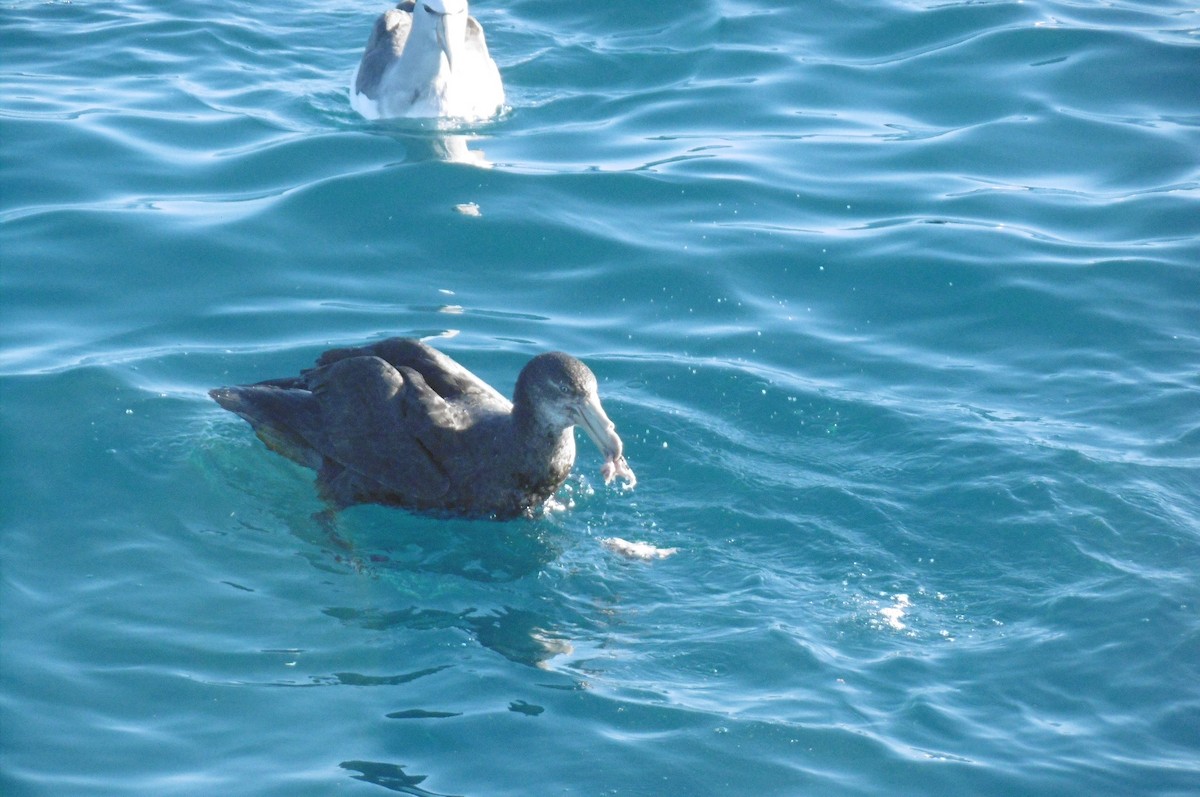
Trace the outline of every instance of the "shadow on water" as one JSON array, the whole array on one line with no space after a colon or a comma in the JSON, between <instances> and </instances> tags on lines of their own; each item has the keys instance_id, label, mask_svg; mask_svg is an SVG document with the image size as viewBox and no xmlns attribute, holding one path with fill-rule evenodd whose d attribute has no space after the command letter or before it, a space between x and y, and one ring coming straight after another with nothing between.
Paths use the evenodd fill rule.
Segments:
<instances>
[{"instance_id":1,"label":"shadow on water","mask_svg":"<svg viewBox=\"0 0 1200 797\"><path fill-rule=\"evenodd\" d=\"M348 761L340 764L341 768L359 773L351 776L354 779L374 784L395 792L423 797L453 797L419 788L419 784L426 780L428 776L418 775L408 775L400 765L366 761Z\"/></svg>"},{"instance_id":2,"label":"shadow on water","mask_svg":"<svg viewBox=\"0 0 1200 797\"><path fill-rule=\"evenodd\" d=\"M421 517L391 508L365 507L353 510L354 518L313 521L326 535L320 558L349 567L361 576L396 584L398 597L412 594L412 578L422 576L452 578L484 585L512 583L535 575L560 557L560 547L549 537L545 523L520 520L502 523ZM376 631L392 629L422 630L455 629L468 633L484 647L516 663L541 668L553 657L571 652L571 645L549 617L526 609L503 605L485 610L474 607L459 611L417 605L393 610L330 607L324 613L343 622Z\"/></svg>"},{"instance_id":3,"label":"shadow on water","mask_svg":"<svg viewBox=\"0 0 1200 797\"><path fill-rule=\"evenodd\" d=\"M571 652L572 648L566 635L556 630L551 619L539 613L506 606L479 614L474 608L458 613L435 609L409 608L385 612L344 607L330 607L323 612L330 617L371 630L399 629L415 630L457 629L469 633L484 647L513 662L543 669L551 658Z\"/></svg>"},{"instance_id":4,"label":"shadow on water","mask_svg":"<svg viewBox=\"0 0 1200 797\"><path fill-rule=\"evenodd\" d=\"M346 549L340 556L356 560L356 570L382 580L410 581L413 575L427 574L449 579L462 579L486 585L515 581L537 573L562 553L547 537L545 524L529 520L504 523L421 518L392 509L373 507L352 511L333 535ZM343 623L372 631L454 629L467 633L482 646L517 664L541 669L554 657L572 650L566 637L553 629L552 619L538 612L507 606L485 610L474 608L456 611L430 606L412 606L394 610L347 607L327 607L322 613ZM407 773L403 765L378 761L342 761L340 767L353 773L350 777L394 792L422 797L452 797L443 793L421 788L429 776ZM395 685L438 674L451 664L399 675L371 676L354 673L334 673L333 680L340 685ZM386 714L389 721L453 721L462 712L411 708ZM545 711L542 707L518 701L510 703L509 710L533 717Z\"/></svg>"},{"instance_id":5,"label":"shadow on water","mask_svg":"<svg viewBox=\"0 0 1200 797\"><path fill-rule=\"evenodd\" d=\"M315 513L311 522L290 527L303 541L323 546L337 562L351 566L357 572L376 578L394 580L406 573L440 574L485 583L508 583L533 575L555 560L561 552L542 523L519 520L501 523L485 520L467 520L416 515L400 509L367 506L353 508L336 515L326 512Z\"/></svg>"}]
</instances>

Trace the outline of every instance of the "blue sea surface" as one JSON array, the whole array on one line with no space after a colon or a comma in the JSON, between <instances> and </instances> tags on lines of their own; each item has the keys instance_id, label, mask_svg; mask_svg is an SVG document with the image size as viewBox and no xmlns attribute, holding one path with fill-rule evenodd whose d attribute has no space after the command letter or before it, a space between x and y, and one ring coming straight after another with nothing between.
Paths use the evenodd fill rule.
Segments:
<instances>
[{"instance_id":1,"label":"blue sea surface","mask_svg":"<svg viewBox=\"0 0 1200 797\"><path fill-rule=\"evenodd\" d=\"M349 108L347 86L381 2L14 2L0 12L0 785L3 795L448 795L1063 796L1200 794L1200 8L1175 0L589 2L480 0L472 6L503 74L511 107L499 120L470 127L362 120ZM505 392L535 352L568 350L592 367L640 483L633 492L602 484L600 456L585 438L558 511L513 523L440 519L372 505L322 523L312 473L274 454L205 395L209 388L295 374L326 349L399 335L424 337ZM650 562L623 557L602 542L613 537L678 551Z\"/></svg>"}]
</instances>

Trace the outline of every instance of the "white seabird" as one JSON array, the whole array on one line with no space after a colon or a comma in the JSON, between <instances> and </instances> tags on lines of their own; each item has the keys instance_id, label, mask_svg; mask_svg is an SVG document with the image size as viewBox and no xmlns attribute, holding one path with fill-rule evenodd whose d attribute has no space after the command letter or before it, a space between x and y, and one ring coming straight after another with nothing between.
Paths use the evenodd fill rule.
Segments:
<instances>
[{"instance_id":1,"label":"white seabird","mask_svg":"<svg viewBox=\"0 0 1200 797\"><path fill-rule=\"evenodd\" d=\"M487 48L482 27L468 12L467 0L406 0L377 18L350 87L351 106L367 119L402 117L446 117L474 121L490 118L503 110L505 97L499 71Z\"/></svg>"}]
</instances>

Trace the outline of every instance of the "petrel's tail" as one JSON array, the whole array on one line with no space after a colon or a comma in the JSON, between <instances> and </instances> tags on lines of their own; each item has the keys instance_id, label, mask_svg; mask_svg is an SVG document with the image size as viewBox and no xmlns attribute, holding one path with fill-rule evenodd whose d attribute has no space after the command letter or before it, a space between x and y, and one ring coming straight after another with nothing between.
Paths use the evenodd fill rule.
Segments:
<instances>
[{"instance_id":1,"label":"petrel's tail","mask_svg":"<svg viewBox=\"0 0 1200 797\"><path fill-rule=\"evenodd\" d=\"M324 459L310 441L320 428L319 408L316 400L309 391L268 385L250 385L216 388L209 391L209 395L225 409L237 414L250 424L259 438L272 450L304 466L319 470Z\"/></svg>"}]
</instances>

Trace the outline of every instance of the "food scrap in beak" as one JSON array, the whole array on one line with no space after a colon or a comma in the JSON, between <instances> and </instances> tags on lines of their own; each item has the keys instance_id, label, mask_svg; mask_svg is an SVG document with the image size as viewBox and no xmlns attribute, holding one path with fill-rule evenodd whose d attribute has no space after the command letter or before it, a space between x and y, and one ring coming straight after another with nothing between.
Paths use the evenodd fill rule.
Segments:
<instances>
[{"instance_id":1,"label":"food scrap in beak","mask_svg":"<svg viewBox=\"0 0 1200 797\"><path fill-rule=\"evenodd\" d=\"M623 482L622 489L633 489L636 485L636 477L623 455L623 444L615 430L615 426L606 414L597 396L593 395L575 407L579 423L605 457L601 472L604 481L607 485L619 476Z\"/></svg>"}]
</instances>

